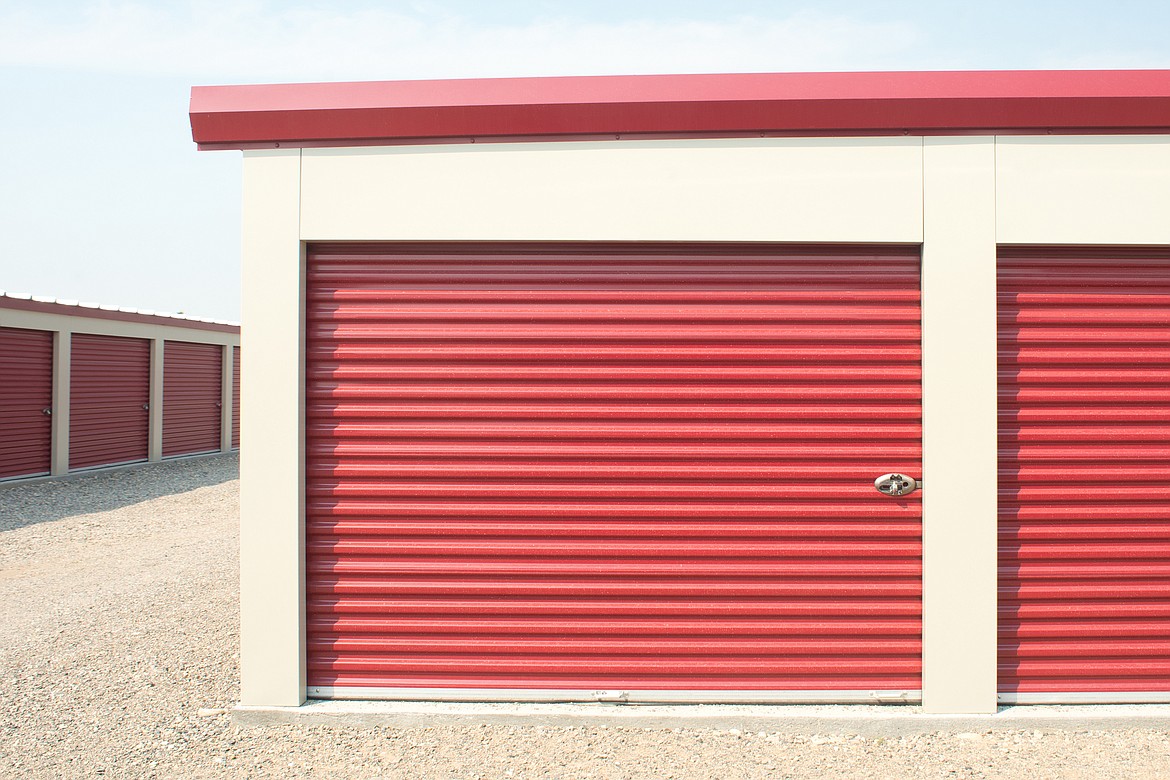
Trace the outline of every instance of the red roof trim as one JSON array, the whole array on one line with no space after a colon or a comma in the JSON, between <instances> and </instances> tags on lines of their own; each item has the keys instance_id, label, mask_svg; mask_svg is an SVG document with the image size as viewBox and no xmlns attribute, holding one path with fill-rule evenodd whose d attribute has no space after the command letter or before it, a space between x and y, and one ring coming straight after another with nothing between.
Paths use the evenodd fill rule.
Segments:
<instances>
[{"instance_id":1,"label":"red roof trim","mask_svg":"<svg viewBox=\"0 0 1170 780\"><path fill-rule=\"evenodd\" d=\"M729 135L946 134L988 132L1170 132L1170 70L1139 71L1015 71L752 74L576 77L297 84L193 87L190 112L193 138L202 148L250 148L280 145L343 145L507 138L552 138L609 135Z\"/></svg>"},{"instance_id":2,"label":"red roof trim","mask_svg":"<svg viewBox=\"0 0 1170 780\"><path fill-rule=\"evenodd\" d=\"M94 319L138 323L192 330L239 334L241 326L215 322L207 322L189 318L146 314L85 306L0 296L0 310L5 309L38 312L87 319Z\"/></svg>"}]
</instances>

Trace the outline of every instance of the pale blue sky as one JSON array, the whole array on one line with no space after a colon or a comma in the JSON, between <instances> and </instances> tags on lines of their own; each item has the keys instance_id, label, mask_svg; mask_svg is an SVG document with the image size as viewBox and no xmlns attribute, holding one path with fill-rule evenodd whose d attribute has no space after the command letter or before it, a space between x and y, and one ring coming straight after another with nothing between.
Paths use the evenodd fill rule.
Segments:
<instances>
[{"instance_id":1,"label":"pale blue sky","mask_svg":"<svg viewBox=\"0 0 1170 780\"><path fill-rule=\"evenodd\" d=\"M239 318L239 152L196 153L185 112L192 84L629 73L931 69L1170 68L1170 4L1167 0L930 2L822 0L818 2L598 0L568 3L540 0L389 2L302 2L197 0L192 2L0 0L0 289L228 319Z\"/></svg>"}]
</instances>

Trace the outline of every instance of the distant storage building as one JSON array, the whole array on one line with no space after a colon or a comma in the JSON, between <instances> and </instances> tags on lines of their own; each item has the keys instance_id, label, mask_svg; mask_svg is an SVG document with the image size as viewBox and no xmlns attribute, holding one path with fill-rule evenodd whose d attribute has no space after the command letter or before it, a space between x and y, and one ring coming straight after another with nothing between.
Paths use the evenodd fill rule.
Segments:
<instances>
[{"instance_id":1,"label":"distant storage building","mask_svg":"<svg viewBox=\"0 0 1170 780\"><path fill-rule=\"evenodd\" d=\"M297 706L307 698L698 702L922 702L928 712L993 712L999 702L1170 702L1170 71L802 74L571 78L206 87L192 91L192 133L202 149L243 149L244 298L248 339L242 507L242 703Z\"/></svg>"},{"instance_id":2,"label":"distant storage building","mask_svg":"<svg viewBox=\"0 0 1170 780\"><path fill-rule=\"evenodd\" d=\"M238 405L239 325L21 296L0 294L0 470L0 480L64 474L80 470L230 450L238 447Z\"/></svg>"}]
</instances>

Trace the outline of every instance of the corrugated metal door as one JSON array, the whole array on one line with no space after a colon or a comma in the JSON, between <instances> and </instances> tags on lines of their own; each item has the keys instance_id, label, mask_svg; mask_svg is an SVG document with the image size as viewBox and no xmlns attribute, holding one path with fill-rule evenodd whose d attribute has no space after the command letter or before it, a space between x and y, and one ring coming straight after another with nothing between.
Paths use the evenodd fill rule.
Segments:
<instances>
[{"instance_id":1,"label":"corrugated metal door","mask_svg":"<svg viewBox=\"0 0 1170 780\"><path fill-rule=\"evenodd\" d=\"M232 430L231 445L233 449L238 449L240 445L240 347L233 347L232 400Z\"/></svg>"},{"instance_id":2,"label":"corrugated metal door","mask_svg":"<svg viewBox=\"0 0 1170 780\"><path fill-rule=\"evenodd\" d=\"M1000 692L1007 701L1170 700L1170 283L1170 253L1127 250L1020 249L1001 252L999 265L1000 373Z\"/></svg>"},{"instance_id":3,"label":"corrugated metal door","mask_svg":"<svg viewBox=\"0 0 1170 780\"><path fill-rule=\"evenodd\" d=\"M0 479L48 474L51 468L51 419L53 368L53 332L0 327L0 438Z\"/></svg>"},{"instance_id":4,"label":"corrugated metal door","mask_svg":"<svg viewBox=\"0 0 1170 780\"><path fill-rule=\"evenodd\" d=\"M167 341L164 346L164 361L163 456L167 457L218 451L220 447L221 414L221 377L223 349L220 345Z\"/></svg>"},{"instance_id":5,"label":"corrugated metal door","mask_svg":"<svg viewBox=\"0 0 1170 780\"><path fill-rule=\"evenodd\" d=\"M146 460L148 455L149 417L150 341L143 339L74 333L71 346L69 466L70 470Z\"/></svg>"},{"instance_id":6,"label":"corrugated metal door","mask_svg":"<svg viewBox=\"0 0 1170 780\"><path fill-rule=\"evenodd\" d=\"M920 464L919 262L916 249L824 249L757 246L487 246L319 245L309 254L307 348L308 680L312 696L513 697L502 690L538 689L586 699L596 690L629 691L631 699L708 698L842 698L920 689L920 505L917 493L899 500L875 492L874 477L897 469L917 476Z\"/></svg>"}]
</instances>

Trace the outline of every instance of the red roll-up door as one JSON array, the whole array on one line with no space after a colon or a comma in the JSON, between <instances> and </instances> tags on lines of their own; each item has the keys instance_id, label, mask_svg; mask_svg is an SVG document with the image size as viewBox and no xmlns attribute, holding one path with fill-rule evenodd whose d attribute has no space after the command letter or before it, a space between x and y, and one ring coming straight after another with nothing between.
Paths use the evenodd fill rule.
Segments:
<instances>
[{"instance_id":1,"label":"red roll-up door","mask_svg":"<svg viewBox=\"0 0 1170 780\"><path fill-rule=\"evenodd\" d=\"M164 360L163 457L219 451L220 447L222 377L222 347L215 344L201 344L167 340L164 346Z\"/></svg>"},{"instance_id":2,"label":"red roll-up door","mask_svg":"<svg viewBox=\"0 0 1170 780\"><path fill-rule=\"evenodd\" d=\"M1084 249L1017 249L1002 251L999 259L1000 381L1000 692L1006 701L1170 700L1170 251Z\"/></svg>"},{"instance_id":3,"label":"red roll-up door","mask_svg":"<svg viewBox=\"0 0 1170 780\"><path fill-rule=\"evenodd\" d=\"M0 479L48 474L51 468L51 416L47 412L52 407L53 355L53 332L0 327Z\"/></svg>"},{"instance_id":4,"label":"red roll-up door","mask_svg":"<svg viewBox=\"0 0 1170 780\"><path fill-rule=\"evenodd\" d=\"M233 347L232 400L232 430L231 445L233 449L238 449L240 445L240 347Z\"/></svg>"},{"instance_id":5,"label":"red roll-up door","mask_svg":"<svg viewBox=\"0 0 1170 780\"><path fill-rule=\"evenodd\" d=\"M895 470L918 476L920 464L919 263L917 249L629 245L317 245L309 251L307 345L307 500L308 677L311 696L411 696L413 689L447 689L448 695L508 698L507 689L628 691L631 698L687 698L686 691L761 692L828 693L831 698L920 689L920 494L894 500L874 490L874 477Z\"/></svg>"},{"instance_id":6,"label":"red roll-up door","mask_svg":"<svg viewBox=\"0 0 1170 780\"><path fill-rule=\"evenodd\" d=\"M71 470L146 460L148 455L149 417L150 341L143 339L84 334L74 334L71 341L69 466Z\"/></svg>"}]
</instances>

